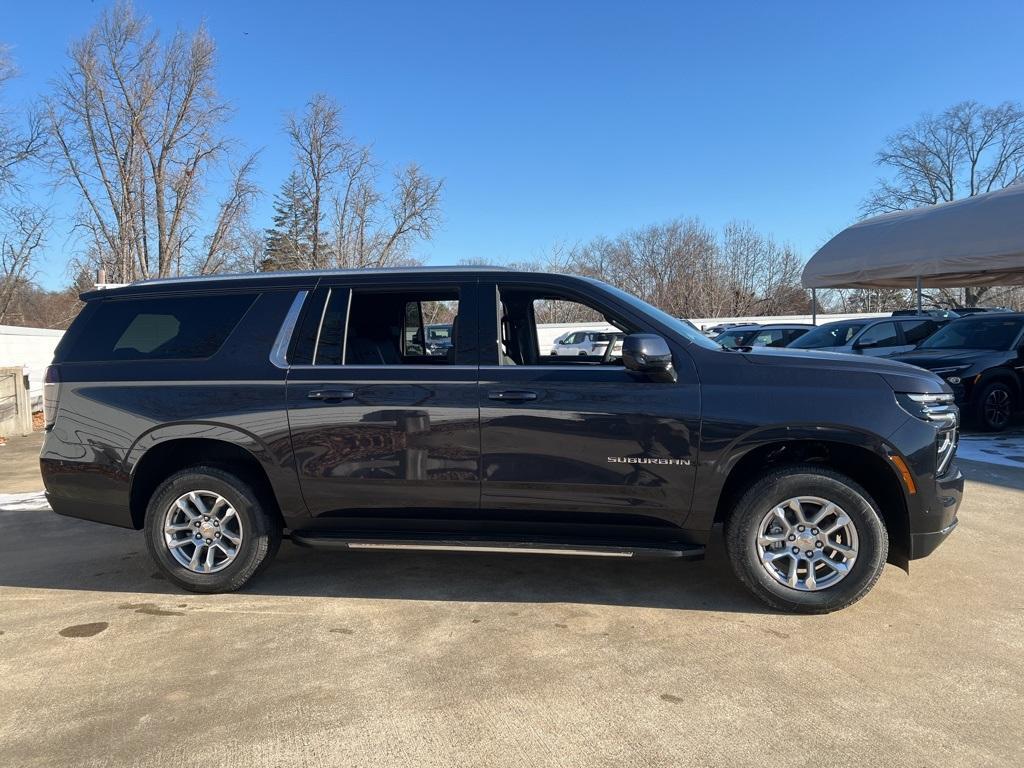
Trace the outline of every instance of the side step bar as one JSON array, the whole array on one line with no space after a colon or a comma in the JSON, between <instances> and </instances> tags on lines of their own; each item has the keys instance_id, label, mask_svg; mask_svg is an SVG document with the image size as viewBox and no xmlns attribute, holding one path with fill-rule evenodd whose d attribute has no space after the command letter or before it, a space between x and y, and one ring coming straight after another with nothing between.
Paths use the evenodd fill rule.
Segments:
<instances>
[{"instance_id":1,"label":"side step bar","mask_svg":"<svg viewBox=\"0 0 1024 768\"><path fill-rule=\"evenodd\" d=\"M704 546L672 543L663 547L646 544L633 545L598 543L510 540L463 539L397 538L369 538L305 531L293 531L290 537L295 544L308 547L354 550L400 550L458 552L481 552L625 558L662 558L701 557L704 553Z\"/></svg>"}]
</instances>

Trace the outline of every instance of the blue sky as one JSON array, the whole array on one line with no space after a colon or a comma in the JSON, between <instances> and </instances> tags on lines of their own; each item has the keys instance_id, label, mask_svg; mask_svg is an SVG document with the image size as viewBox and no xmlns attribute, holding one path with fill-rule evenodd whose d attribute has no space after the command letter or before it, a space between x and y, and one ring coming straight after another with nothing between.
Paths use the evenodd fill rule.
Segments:
<instances>
[{"instance_id":1,"label":"blue sky","mask_svg":"<svg viewBox=\"0 0 1024 768\"><path fill-rule=\"evenodd\" d=\"M577 242L678 216L698 216L715 227L737 217L794 244L805 259L830 236L851 222L877 174L873 155L887 136L921 115L970 97L985 103L1024 99L1024 58L1019 54L1024 2L843 3L519 2L494 3L198 2L136 2L161 30L194 29L203 18L218 45L218 88L236 109L229 131L246 147L263 149L257 178L266 191L256 211L258 221L269 220L272 196L287 173L291 157L280 127L285 112L300 109L310 94L325 90L343 103L348 131L374 146L378 161L389 166L414 160L446 181L443 229L417 253L436 265L473 257L498 263L537 257L557 242ZM40 95L63 64L69 41L83 35L101 11L103 2L6 2L0 10L0 41L10 45L23 75L8 92L8 100L23 104ZM65 282L64 258L75 245L64 221L50 241L39 279L50 288ZM41 192L63 222L68 198Z\"/></svg>"}]
</instances>

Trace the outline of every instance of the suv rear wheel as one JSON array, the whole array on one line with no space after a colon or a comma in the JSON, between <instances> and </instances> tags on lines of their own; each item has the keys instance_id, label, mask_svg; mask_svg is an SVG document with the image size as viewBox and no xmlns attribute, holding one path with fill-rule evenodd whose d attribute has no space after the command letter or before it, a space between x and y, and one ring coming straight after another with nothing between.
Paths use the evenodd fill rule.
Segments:
<instances>
[{"instance_id":1,"label":"suv rear wheel","mask_svg":"<svg viewBox=\"0 0 1024 768\"><path fill-rule=\"evenodd\" d=\"M162 572L177 585L191 591L209 593L235 591L245 584L276 555L281 539L280 526L251 485L232 473L217 468L201 466L179 471L161 484L151 498L146 512L145 529L148 550Z\"/></svg>"},{"instance_id":2,"label":"suv rear wheel","mask_svg":"<svg viewBox=\"0 0 1024 768\"><path fill-rule=\"evenodd\" d=\"M862 598L874 585L884 568L888 551L888 534L877 509L869 495L851 479L828 469L811 465L800 465L774 470L760 479L744 493L726 524L726 546L733 569L741 581L759 598L777 610L801 613L826 613L843 608Z\"/></svg>"}]
</instances>

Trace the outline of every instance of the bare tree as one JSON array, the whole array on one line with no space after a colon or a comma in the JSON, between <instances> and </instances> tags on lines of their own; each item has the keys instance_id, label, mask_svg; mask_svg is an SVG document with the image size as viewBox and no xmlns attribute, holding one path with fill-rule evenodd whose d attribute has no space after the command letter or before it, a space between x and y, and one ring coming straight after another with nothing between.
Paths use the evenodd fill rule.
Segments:
<instances>
[{"instance_id":1,"label":"bare tree","mask_svg":"<svg viewBox=\"0 0 1024 768\"><path fill-rule=\"evenodd\" d=\"M18 205L0 211L0 325L6 321L15 299L29 287L34 276L33 261L36 254L43 246L45 234L49 225L48 216L38 207Z\"/></svg>"},{"instance_id":2,"label":"bare tree","mask_svg":"<svg viewBox=\"0 0 1024 768\"><path fill-rule=\"evenodd\" d=\"M24 115L24 127L15 127L13 118L7 110L0 108L0 194L5 194L18 186L18 172L21 166L37 157L45 145L46 132L44 122L35 110L27 110ZM9 80L16 76L17 70L6 46L0 45L0 92Z\"/></svg>"},{"instance_id":3,"label":"bare tree","mask_svg":"<svg viewBox=\"0 0 1024 768\"><path fill-rule=\"evenodd\" d=\"M317 94L310 100L301 116L292 115L286 119L285 128L295 153L297 175L302 181L310 223L310 248L308 268L331 266L352 268L381 267L410 262L412 245L418 240L429 240L439 223L443 181L430 177L417 164L411 164L394 173L391 191L383 191L378 184L378 171L368 147L360 144L343 130L340 105L327 95ZM268 248L280 233L273 229L268 235Z\"/></svg>"},{"instance_id":4,"label":"bare tree","mask_svg":"<svg viewBox=\"0 0 1024 768\"><path fill-rule=\"evenodd\" d=\"M196 237L200 223L198 211L209 171L225 160L231 145L220 133L230 111L213 87L215 45L203 27L191 35L178 31L163 45L159 34L127 4L121 3L104 12L94 29L70 47L70 66L54 85L54 93L45 106L54 148L53 161L61 176L77 189L82 201L78 225L88 233L92 248L114 281L167 276L216 263L227 240L225 236L255 191L247 177L253 168L251 158L237 165L227 200L220 207L212 235Z\"/></svg>"},{"instance_id":5,"label":"bare tree","mask_svg":"<svg viewBox=\"0 0 1024 768\"><path fill-rule=\"evenodd\" d=\"M714 233L697 219L675 219L664 224L647 226L624 233L613 240L599 238L574 250L567 261L569 270L605 280L675 315L707 316L717 310L718 291L709 290L717 278L717 246Z\"/></svg>"},{"instance_id":6,"label":"bare tree","mask_svg":"<svg viewBox=\"0 0 1024 768\"><path fill-rule=\"evenodd\" d=\"M730 222L723 229L721 238L719 279L715 285L725 301L724 313L733 316L781 314L796 309L802 312L809 306L806 291L799 287L802 263L790 245L779 245L773 238L757 231L748 222Z\"/></svg>"},{"instance_id":7,"label":"bare tree","mask_svg":"<svg viewBox=\"0 0 1024 768\"><path fill-rule=\"evenodd\" d=\"M540 260L509 265L519 269L573 273L598 278L635 295L678 317L705 317L776 314L808 311L809 295L799 284L802 262L792 248L754 230L748 223L730 223L719 236L698 219L677 219L628 231L614 238L600 237L579 246L558 245ZM545 322L595 322L600 319L564 302L550 302L536 309Z\"/></svg>"},{"instance_id":8,"label":"bare tree","mask_svg":"<svg viewBox=\"0 0 1024 768\"><path fill-rule=\"evenodd\" d=\"M259 187L250 179L255 161L255 155L250 155L240 168L233 169L231 186L227 196L220 204L214 230L205 240L205 258L198 271L203 275L229 270L256 271L259 265L252 262L253 230L249 223L249 215L252 203L260 194Z\"/></svg>"},{"instance_id":9,"label":"bare tree","mask_svg":"<svg viewBox=\"0 0 1024 768\"><path fill-rule=\"evenodd\" d=\"M15 127L15 120L10 111L0 106L0 323L9 322L14 318L23 323L23 316L14 310L19 301L30 288L34 274L34 259L42 246L51 221L45 211L25 199L21 173L24 167L36 159L45 145L45 132L37 113L31 110L24 111L24 127ZM0 45L0 92L12 77L16 76L16 70L6 47Z\"/></svg>"},{"instance_id":10,"label":"bare tree","mask_svg":"<svg viewBox=\"0 0 1024 768\"><path fill-rule=\"evenodd\" d=\"M325 94L315 94L308 104L302 116L289 115L286 121L286 133L291 141L311 218L310 268L323 268L326 245L322 227L328 199L339 176L347 177L346 182L358 177L365 150L355 147L355 142L343 133L339 105Z\"/></svg>"},{"instance_id":11,"label":"bare tree","mask_svg":"<svg viewBox=\"0 0 1024 768\"><path fill-rule=\"evenodd\" d=\"M887 172L862 205L863 214L869 215L947 202L988 192L1024 181L1024 105L1010 101L990 108L973 101L965 101L951 107L938 115L925 115L910 127L890 137L875 162ZM949 306L964 304L972 306L992 290L989 286L954 292L948 289L939 293L937 300Z\"/></svg>"}]
</instances>

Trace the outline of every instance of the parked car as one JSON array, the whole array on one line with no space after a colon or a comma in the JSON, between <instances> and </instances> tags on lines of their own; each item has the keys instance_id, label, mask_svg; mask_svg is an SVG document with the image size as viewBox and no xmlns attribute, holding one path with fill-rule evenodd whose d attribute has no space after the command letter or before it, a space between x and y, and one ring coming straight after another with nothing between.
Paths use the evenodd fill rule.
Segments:
<instances>
[{"instance_id":1,"label":"parked car","mask_svg":"<svg viewBox=\"0 0 1024 768\"><path fill-rule=\"evenodd\" d=\"M428 355L447 355L452 348L452 324L432 324L425 326L426 349Z\"/></svg>"},{"instance_id":2,"label":"parked car","mask_svg":"<svg viewBox=\"0 0 1024 768\"><path fill-rule=\"evenodd\" d=\"M911 350L934 333L948 321L926 316L842 320L826 323L803 335L789 345L790 349L814 349L824 351L867 355L879 357L886 357Z\"/></svg>"},{"instance_id":3,"label":"parked car","mask_svg":"<svg viewBox=\"0 0 1024 768\"><path fill-rule=\"evenodd\" d=\"M896 310L891 313L891 317L924 316L928 316L945 320L950 320L958 318L961 314L957 311L946 309L936 309L923 309L919 312L918 310L914 309Z\"/></svg>"},{"instance_id":4,"label":"parked car","mask_svg":"<svg viewBox=\"0 0 1024 768\"><path fill-rule=\"evenodd\" d=\"M955 310L956 314L961 317L964 317L977 314L990 313L1006 313L1012 311L1003 307L960 307Z\"/></svg>"},{"instance_id":5,"label":"parked car","mask_svg":"<svg viewBox=\"0 0 1024 768\"><path fill-rule=\"evenodd\" d=\"M762 346L771 347L785 347L815 327L810 324L772 324L760 325L754 324L731 327L713 339L721 345L729 348Z\"/></svg>"},{"instance_id":6,"label":"parked car","mask_svg":"<svg viewBox=\"0 0 1024 768\"><path fill-rule=\"evenodd\" d=\"M294 545L341 549L463 550L624 557L659 556L700 558L717 523L724 524L726 551L738 578L760 599L780 610L820 613L848 606L869 592L887 560L902 566L935 550L954 528L964 481L954 462L958 413L949 386L932 373L893 362L781 349L727 350L667 314L609 285L581 277L481 268L430 268L244 275L156 280L83 294L84 307L60 342L45 381L45 437L40 460L48 500L56 513L143 531L149 552L169 582L200 593L240 589L270 562L285 534ZM534 306L552 300L572 302L607 319L624 338L620 359L541 354ZM440 300L455 310L452 356L431 356L408 346L408 336L422 338L422 306Z\"/></svg>"},{"instance_id":7,"label":"parked car","mask_svg":"<svg viewBox=\"0 0 1024 768\"><path fill-rule=\"evenodd\" d=\"M593 357L602 357L608 347L608 343L612 336L609 332L594 330L572 331L558 338L552 346L549 354L554 356ZM617 339L613 345L612 355L621 356L621 339Z\"/></svg>"},{"instance_id":8,"label":"parked car","mask_svg":"<svg viewBox=\"0 0 1024 768\"><path fill-rule=\"evenodd\" d=\"M1024 388L1024 343L1024 314L1008 313L979 313L951 322L920 345L916 350L896 356L895 359L929 370L945 379L952 389L957 405L975 423L987 431L999 431L1007 427L1013 415L1021 407Z\"/></svg>"},{"instance_id":9,"label":"parked car","mask_svg":"<svg viewBox=\"0 0 1024 768\"><path fill-rule=\"evenodd\" d=\"M702 333L710 338L714 338L726 330L733 327L744 325L755 325L748 323L724 322L726 323L720 323L703 330Z\"/></svg>"}]
</instances>

